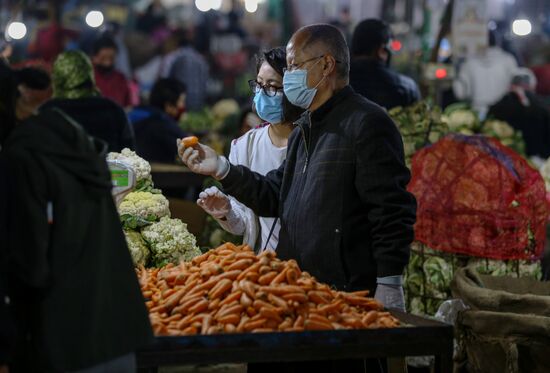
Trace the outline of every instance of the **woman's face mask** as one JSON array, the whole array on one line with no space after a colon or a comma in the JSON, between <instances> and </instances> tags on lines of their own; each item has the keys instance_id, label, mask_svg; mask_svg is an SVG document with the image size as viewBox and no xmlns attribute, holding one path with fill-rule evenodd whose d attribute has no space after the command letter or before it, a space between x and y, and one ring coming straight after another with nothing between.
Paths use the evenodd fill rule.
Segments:
<instances>
[{"instance_id":1,"label":"woman's face mask","mask_svg":"<svg viewBox=\"0 0 550 373\"><path fill-rule=\"evenodd\" d=\"M254 96L254 103L256 111L259 117L267 122L271 124L278 124L284 121L283 105L283 92L277 92L275 96L271 97L265 94L264 90L260 89Z\"/></svg>"}]
</instances>

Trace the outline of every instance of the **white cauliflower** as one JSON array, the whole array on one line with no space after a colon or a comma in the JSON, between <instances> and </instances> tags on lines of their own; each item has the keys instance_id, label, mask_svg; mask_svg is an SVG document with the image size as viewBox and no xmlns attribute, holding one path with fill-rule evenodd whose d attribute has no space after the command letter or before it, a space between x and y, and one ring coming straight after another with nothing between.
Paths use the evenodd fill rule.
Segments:
<instances>
[{"instance_id":1,"label":"white cauliflower","mask_svg":"<svg viewBox=\"0 0 550 373\"><path fill-rule=\"evenodd\" d=\"M473 129L477 122L477 116L473 111L464 109L460 109L452 112L448 115L442 117L442 120L447 123L449 129L453 132L457 132L463 129Z\"/></svg>"},{"instance_id":2,"label":"white cauliflower","mask_svg":"<svg viewBox=\"0 0 550 373\"><path fill-rule=\"evenodd\" d=\"M125 147L120 153L112 152L107 155L107 160L118 160L126 163L132 167L134 171L136 177L136 181L146 180L151 178L151 167L149 163L144 159L140 157L133 151Z\"/></svg>"},{"instance_id":3,"label":"white cauliflower","mask_svg":"<svg viewBox=\"0 0 550 373\"><path fill-rule=\"evenodd\" d=\"M169 203L167 199L161 194L156 194L149 192L131 192L124 198L119 207L119 213L121 216L128 215L148 220L157 220L163 217L170 216Z\"/></svg>"},{"instance_id":4,"label":"white cauliflower","mask_svg":"<svg viewBox=\"0 0 550 373\"><path fill-rule=\"evenodd\" d=\"M201 251L196 245L196 239L187 229L187 225L178 219L172 219L168 217L163 217L160 221L142 229L142 235L150 245L152 254L152 261L155 266L161 266L170 263L178 264L181 261L190 261L195 257L201 255Z\"/></svg>"},{"instance_id":5,"label":"white cauliflower","mask_svg":"<svg viewBox=\"0 0 550 373\"><path fill-rule=\"evenodd\" d=\"M489 132L489 134L494 134L497 138L501 139L510 138L514 136L514 129L507 123L503 121L497 120L487 120L484 125L484 132Z\"/></svg>"},{"instance_id":6,"label":"white cauliflower","mask_svg":"<svg viewBox=\"0 0 550 373\"><path fill-rule=\"evenodd\" d=\"M149 249L140 233L135 231L124 230L125 237L133 261L135 266L139 266L141 265L145 266L148 262L151 254Z\"/></svg>"}]
</instances>

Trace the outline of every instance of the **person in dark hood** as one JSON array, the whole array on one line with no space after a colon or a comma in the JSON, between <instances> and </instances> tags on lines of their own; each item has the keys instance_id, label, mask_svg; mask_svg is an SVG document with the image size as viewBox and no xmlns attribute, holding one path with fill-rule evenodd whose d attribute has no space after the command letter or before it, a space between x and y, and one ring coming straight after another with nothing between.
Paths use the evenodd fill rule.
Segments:
<instances>
[{"instance_id":1,"label":"person in dark hood","mask_svg":"<svg viewBox=\"0 0 550 373\"><path fill-rule=\"evenodd\" d=\"M392 54L390 45L393 35L389 25L382 20L374 19L367 19L359 23L354 30L351 46L350 84L354 89L358 93L388 110L397 106L408 106L421 99L417 84L410 78L396 72L390 67Z\"/></svg>"},{"instance_id":2,"label":"person in dark hood","mask_svg":"<svg viewBox=\"0 0 550 373\"><path fill-rule=\"evenodd\" d=\"M184 84L175 79L165 78L157 81L152 89L148 105L137 107L129 113L129 119L132 124L136 139L136 152L143 158L151 162L174 163L177 157L177 151L176 140L186 136L185 132L178 126L178 122L185 109L186 88Z\"/></svg>"},{"instance_id":3,"label":"person in dark hood","mask_svg":"<svg viewBox=\"0 0 550 373\"><path fill-rule=\"evenodd\" d=\"M134 149L134 134L123 109L114 102L106 98L102 97L96 85L91 62L85 54L79 51L69 51L61 54L54 63L52 75L53 87L53 99L42 106L42 109L58 108L75 120L91 135L107 142L109 151L119 152L124 148Z\"/></svg>"},{"instance_id":4,"label":"person in dark hood","mask_svg":"<svg viewBox=\"0 0 550 373\"><path fill-rule=\"evenodd\" d=\"M123 73L122 73L115 68L116 59L118 51L118 47L114 39L106 35L104 35L94 42L92 49L92 54L91 59L94 66L95 80L98 88L102 95L112 100L124 108L131 106L131 95L129 83Z\"/></svg>"},{"instance_id":5,"label":"person in dark hood","mask_svg":"<svg viewBox=\"0 0 550 373\"><path fill-rule=\"evenodd\" d=\"M2 149L0 153L0 170L3 182L0 197L0 228L3 234L0 255L2 261L1 284L6 284L16 330L15 351L9 364L10 372L87 372L112 371L130 373L136 370L134 351L152 341L152 331L111 192L111 178L105 159L107 146L103 141L91 137L75 122L58 108L44 110L15 125L15 102L3 100L0 108ZM8 98L15 95L16 85L3 85L2 97L11 86ZM1 329L0 338L4 338L5 328ZM0 311L6 306L2 302ZM4 315L0 313L0 323Z\"/></svg>"},{"instance_id":6,"label":"person in dark hood","mask_svg":"<svg viewBox=\"0 0 550 373\"><path fill-rule=\"evenodd\" d=\"M34 67L26 67L15 71L18 86L17 97L16 116L19 121L26 119L37 112L40 106L50 99L52 95L51 82L50 76L45 70Z\"/></svg>"},{"instance_id":7,"label":"person in dark hood","mask_svg":"<svg viewBox=\"0 0 550 373\"><path fill-rule=\"evenodd\" d=\"M0 184L0 235L3 241L8 234L10 218L9 203L12 190L13 184L9 182L8 165L7 161L2 155L2 148L5 141L16 125L16 118L15 114L16 100L17 81L14 75L4 62L0 60L0 100L0 180L3 180ZM7 251L1 245L0 254L0 373L8 373L8 364L12 361L16 339L16 333L11 300L8 294L8 272L9 268Z\"/></svg>"}]
</instances>

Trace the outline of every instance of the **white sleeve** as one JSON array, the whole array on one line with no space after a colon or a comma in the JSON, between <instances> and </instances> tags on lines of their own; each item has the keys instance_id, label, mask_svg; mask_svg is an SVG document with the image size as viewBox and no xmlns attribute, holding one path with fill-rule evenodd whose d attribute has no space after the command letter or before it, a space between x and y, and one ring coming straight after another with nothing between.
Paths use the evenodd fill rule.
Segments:
<instances>
[{"instance_id":1,"label":"white sleeve","mask_svg":"<svg viewBox=\"0 0 550 373\"><path fill-rule=\"evenodd\" d=\"M223 228L230 233L237 235L243 235L243 243L249 245L253 250L258 238L260 229L259 220L255 213L250 209L233 197L229 195L231 208L229 213L225 220L216 219ZM230 163L237 165L241 164L238 154L241 150L246 152L246 148L240 149L236 142L232 142L229 157L228 156Z\"/></svg>"},{"instance_id":2,"label":"white sleeve","mask_svg":"<svg viewBox=\"0 0 550 373\"><path fill-rule=\"evenodd\" d=\"M459 72L457 78L453 82L453 89L455 96L459 99L463 99L470 98L471 94L470 72L471 68L470 64L464 63Z\"/></svg>"}]
</instances>

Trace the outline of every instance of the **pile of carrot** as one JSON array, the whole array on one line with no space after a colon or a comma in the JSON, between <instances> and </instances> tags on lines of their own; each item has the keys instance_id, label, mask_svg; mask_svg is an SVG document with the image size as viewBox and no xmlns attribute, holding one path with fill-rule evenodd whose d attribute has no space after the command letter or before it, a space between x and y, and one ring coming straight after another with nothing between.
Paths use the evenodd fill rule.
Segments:
<instances>
[{"instance_id":1,"label":"pile of carrot","mask_svg":"<svg viewBox=\"0 0 550 373\"><path fill-rule=\"evenodd\" d=\"M302 272L294 260L280 261L271 250L256 255L246 246L237 246L227 243L194 259L189 263L184 262L176 266L171 264L159 269L138 268L137 273L155 334L172 336L201 334L319 330L397 327L400 322L387 312L383 312L383 307L378 301L367 297L368 291L350 293L335 291L325 284L320 283L307 272Z\"/></svg>"}]
</instances>

